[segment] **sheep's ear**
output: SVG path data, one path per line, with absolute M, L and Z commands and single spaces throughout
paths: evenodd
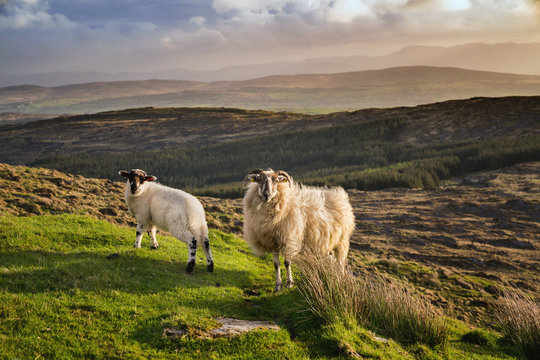
M 249 182 L 256 182 L 260 181 L 260 177 L 259 174 L 247 174 L 244 180 L 244 184 L 248 183 Z
M 149 175 L 145 177 L 145 181 L 153 181 L 157 180 L 157 177 L 150 175 Z
M 287 182 L 292 183 L 292 180 L 289 174 L 282 170 L 279 170 L 275 173 L 277 173 L 279 182 L 281 183 L 283 182 Z
M 126 171 L 122 170 L 118 172 L 119 175 L 123 177 L 127 177 L 125 178 L 129 177 L 129 175 L 130 173 Z
M 258 168 L 251 170 L 245 177 L 243 182 L 245 186 L 248 182 L 255 182 L 260 180 L 259 174 L 264 171 L 263 170 Z

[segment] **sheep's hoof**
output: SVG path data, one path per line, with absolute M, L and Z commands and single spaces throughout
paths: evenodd
M 287 281 L 286 286 L 286 288 L 292 288 L 294 284 L 294 282 L 292 281 Z
M 193 261 L 188 262 L 188 265 L 186 269 L 186 273 L 191 274 L 193 271 L 193 269 L 195 265 L 195 260 L 191 260 Z
M 276 284 L 274 290 L 274 292 L 280 292 L 281 290 L 281 282 L 280 284 Z
M 135 243 L 134 248 L 140 249 L 141 247 L 141 245 L 140 244 L 136 244 Z
M 208 264 L 206 268 L 206 271 L 209 272 L 213 272 L 214 268 L 214 264 L 213 262 L 209 264 Z
M 152 250 L 157 250 L 159 247 L 159 245 L 155 244 L 157 245 L 153 245 L 149 248 Z

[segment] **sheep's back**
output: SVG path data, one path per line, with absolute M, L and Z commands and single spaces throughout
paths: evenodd
M 328 252 L 334 249 L 343 241 L 349 241 L 350 236 L 354 228 L 354 215 L 347 194 L 344 189 L 339 187 L 329 188 L 322 188 L 305 186 L 299 189 L 300 206 L 303 208 L 306 220 L 305 231 L 305 245 L 321 252 Z
M 171 188 L 158 184 L 153 183 L 153 188 L 157 190 L 148 192 L 152 195 L 150 200 L 151 218 L 152 223 L 163 229 L 172 231 L 173 227 L 186 228 L 198 235 L 201 230 L 201 226 L 206 227 L 206 223 L 204 209 L 198 199 L 192 195 L 181 190 Z

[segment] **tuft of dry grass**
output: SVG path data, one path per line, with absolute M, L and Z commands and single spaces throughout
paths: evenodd
M 534 358 L 540 354 L 540 303 L 532 299 L 519 289 L 513 289 L 504 293 L 495 304 L 495 316 L 503 331 L 504 335 L 517 345 L 522 347 L 526 355 L 530 358 Z
M 298 284 L 298 289 L 313 313 L 326 322 L 330 323 L 341 320 L 355 319 L 359 325 L 367 328 L 379 334 L 390 337 L 405 343 L 421 342 L 431 346 L 445 343 L 448 338 L 448 331 L 445 322 L 430 303 L 416 296 L 409 290 L 403 286 L 391 283 L 379 277 L 365 278 L 357 278 L 349 271 L 341 269 L 339 265 L 329 257 L 311 253 L 302 257 L 298 264 L 301 275 Z

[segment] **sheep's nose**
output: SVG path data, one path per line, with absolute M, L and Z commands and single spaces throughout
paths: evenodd
M 268 191 L 264 191 L 263 194 L 263 196 L 266 198 L 264 199 L 268 199 L 269 195 L 269 192 Z

